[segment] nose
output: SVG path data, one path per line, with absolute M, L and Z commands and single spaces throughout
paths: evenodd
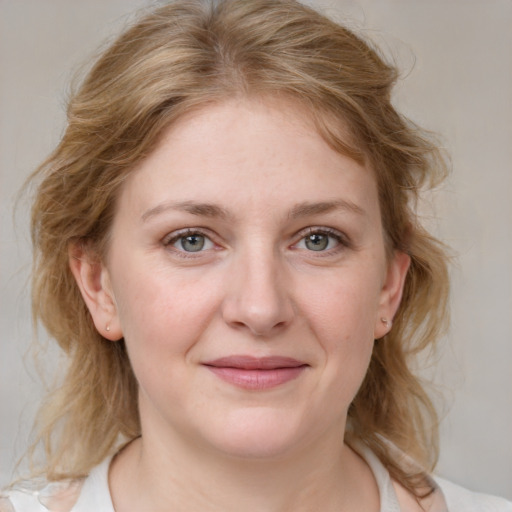
M 231 326 L 238 329 L 245 329 L 256 336 L 270 336 L 286 327 L 291 321 L 294 315 L 294 311 L 290 288 L 286 275 L 279 261 L 279 257 L 273 254 L 263 254 L 259 251 L 250 251 L 253 253 L 237 259 L 230 270 L 229 280 L 222 310 L 224 321 Z

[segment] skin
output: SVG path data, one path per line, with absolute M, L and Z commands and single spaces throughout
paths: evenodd
M 71 266 L 99 333 L 114 341 L 123 337 L 138 381 L 142 435 L 115 458 L 110 471 L 110 485 L 116 510 L 211 510 L 347 510 L 379 510 L 379 496 L 370 468 L 342 441 L 348 409 L 366 373 L 374 342 L 390 329 L 381 318 L 392 319 L 399 304 L 410 258 L 402 253 L 386 254 L 375 178 L 371 170 L 332 150 L 311 125 L 306 113 L 292 103 L 268 99 L 238 99 L 210 105 L 181 119 L 168 130 L 153 153 L 134 170 L 124 185 L 118 201 L 107 258 L 102 263 L 79 247 L 72 248 Z M 282 356 L 296 359 L 304 366 L 294 379 L 265 389 L 247 389 L 221 379 L 204 363 L 234 354 L 256 357 Z M 197 244 L 204 241 L 203 250 L 190 252 L 186 236 Z

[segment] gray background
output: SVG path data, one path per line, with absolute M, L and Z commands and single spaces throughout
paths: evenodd
M 422 369 L 444 395 L 441 454 L 438 473 L 472 489 L 512 497 L 512 212 L 512 0 L 397 0 L 309 1 L 330 15 L 363 32 L 394 56 L 404 75 L 396 90 L 396 102 L 401 110 L 426 127 L 439 133 L 453 160 L 453 175 L 433 201 L 427 196 L 424 207 L 426 223 L 458 253 L 453 270 L 452 330 L 442 345 L 438 363 Z M 0 0 L 0 347 L 0 486 L 10 481 L 16 458 L 24 452 L 33 415 L 42 393 L 40 380 L 27 352 L 32 337 L 27 284 L 30 256 L 27 229 L 28 201 L 20 200 L 16 220 L 12 220 L 16 195 L 28 173 L 49 153 L 63 131 L 66 91 L 74 71 L 91 56 L 102 41 L 129 20 L 129 13 L 148 2 L 129 0 L 90 0 L 83 2 L 64 0 Z

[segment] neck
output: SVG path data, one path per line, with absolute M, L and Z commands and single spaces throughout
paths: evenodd
M 205 512 L 258 511 L 264 510 L 270 512 L 324 510 L 329 511 L 378 510 L 378 491 L 369 467 L 344 443 L 340 431 L 329 435 L 322 441 L 279 456 L 246 459 L 217 453 L 181 442 L 159 442 L 160 437 L 143 436 L 132 443 L 115 459 L 111 467 L 110 480 L 114 504 L 117 512 L 150 509 L 156 512 L 170 509 L 180 511 L 200 510 Z

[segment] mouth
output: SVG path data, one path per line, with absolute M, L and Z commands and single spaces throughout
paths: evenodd
M 264 390 L 273 388 L 284 384 L 299 377 L 309 366 L 309 365 L 301 361 L 288 357 L 276 356 L 265 357 L 259 358 L 250 356 L 238 355 L 225 357 L 203 363 L 204 366 L 219 378 L 235 386 L 249 390 Z

